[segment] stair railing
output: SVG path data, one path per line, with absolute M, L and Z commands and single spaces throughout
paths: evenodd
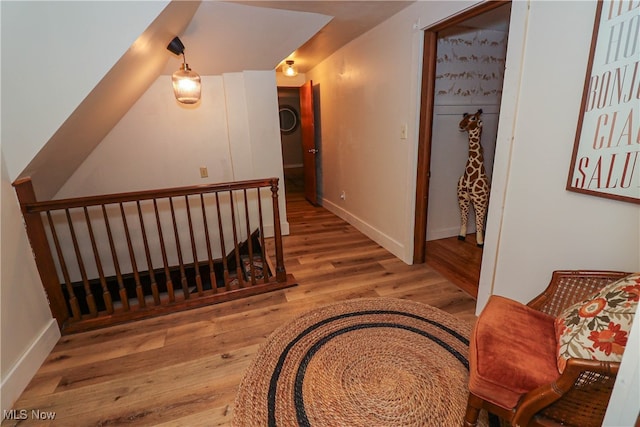
M 31 180 L 25 177 L 14 183 L 41 279 L 49 300 L 50 308 L 63 333 L 76 332 L 275 290 L 294 285 L 294 278 L 285 271 L 278 199 L 278 179 L 274 178 L 46 201 L 37 201 Z M 270 255 L 269 250 L 274 250 L 275 266 Z

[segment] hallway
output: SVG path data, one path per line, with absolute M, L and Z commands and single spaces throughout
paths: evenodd
M 288 273 L 293 273 L 300 285 L 289 289 L 85 333 L 62 337 L 14 408 L 56 412 L 56 425 L 117 425 L 135 421 L 136 425 L 230 425 L 236 390 L 245 370 L 261 344 L 277 327 L 312 308 L 347 299 L 363 297 L 388 297 L 408 299 L 432 305 L 468 321 L 474 321 L 475 300 L 426 265 L 408 266 L 348 224 L 322 207 L 312 207 L 300 194 L 291 194 L 286 203 L 291 233 L 284 238 L 285 263 Z M 16 425 L 16 421 L 5 421 L 2 425 Z
M 477 297 L 483 249 L 475 245 L 475 233 L 469 235 L 465 241 L 460 241 L 457 236 L 429 241 L 426 242 L 426 255 L 425 259 L 426 265 L 439 273 L 473 297 Z M 292 208 L 297 206 L 298 199 L 304 198 L 304 173 L 302 168 L 285 169 L 285 194 L 287 201 L 291 201 Z

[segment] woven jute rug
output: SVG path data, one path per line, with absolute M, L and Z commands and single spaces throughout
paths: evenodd
M 260 349 L 241 382 L 235 403 L 233 425 L 238 427 L 253 426 L 379 426 L 392 427 L 457 426 L 461 425 L 466 407 L 468 375 L 468 340 L 472 325 L 434 307 L 410 301 L 384 298 L 350 300 L 310 311 L 276 330 Z M 484 416 L 478 424 L 486 426 L 487 422 Z

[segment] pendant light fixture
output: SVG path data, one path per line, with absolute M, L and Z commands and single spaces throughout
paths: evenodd
M 175 97 L 180 103 L 189 104 L 195 104 L 200 100 L 201 94 L 201 79 L 199 75 L 190 69 L 186 62 L 186 58 L 184 52 L 185 47 L 177 36 L 169 44 L 167 47 L 168 50 L 177 55 L 183 55 L 183 63 L 178 71 L 172 74 L 172 80 Z
M 292 77 L 296 76 L 298 74 L 298 70 L 296 66 L 294 65 L 294 61 L 292 60 L 286 60 L 286 61 L 282 68 L 282 71 L 285 76 Z

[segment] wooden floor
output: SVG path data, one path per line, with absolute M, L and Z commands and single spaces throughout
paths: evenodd
M 476 245 L 475 237 L 475 233 L 468 235 L 464 241 L 459 240 L 458 236 L 426 242 L 426 261 L 427 265 L 434 269 L 475 298 L 477 297 L 482 255 L 482 249 Z
M 63 337 L 13 408 L 28 411 L 29 417 L 19 425 L 106 426 L 120 425 L 203 426 L 225 426 L 231 423 L 236 390 L 243 374 L 259 347 L 273 330 L 307 310 L 336 301 L 360 297 L 394 297 L 423 302 L 440 308 L 470 322 L 474 321 L 475 300 L 427 265 L 406 265 L 351 226 L 321 207 L 313 207 L 298 195 L 289 195 L 287 206 L 291 234 L 284 238 L 286 271 L 295 275 L 300 285 L 285 290 L 90 332 Z M 56 412 L 55 422 L 35 422 L 31 417 L 31 410 Z M 17 425 L 16 421 L 4 421 L 2 425 Z

